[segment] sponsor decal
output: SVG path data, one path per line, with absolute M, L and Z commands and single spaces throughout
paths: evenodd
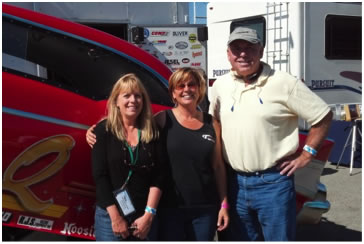
M 185 64 L 190 62 L 191 61 L 187 58 L 183 58 L 182 61 L 182 63 L 186 63 Z
M 88 228 L 86 227 L 87 228 L 77 226 L 76 223 L 71 223 L 65 222 L 64 227 L 64 228 L 60 233 L 64 235 L 79 234 L 77 235 L 91 236 L 95 237 L 95 231 L 94 226 L 92 226 Z
M 35 228 L 40 229 L 52 230 L 53 224 L 54 222 L 55 221 L 38 218 L 27 216 L 20 215 L 17 222 L 18 225 L 21 225 Z
M 195 44 L 191 46 L 191 49 L 201 49 L 202 45 L 200 44 Z
M 165 45 L 167 42 L 167 40 L 153 40 L 151 43 L 154 45 Z
M 144 38 L 147 39 L 149 37 L 150 33 L 148 29 L 146 28 L 144 28 Z
M 195 58 L 195 57 L 202 56 L 202 51 L 198 52 L 192 52 L 192 57 Z
M 179 59 L 172 59 L 168 60 L 165 60 L 165 64 L 170 65 L 180 65 L 179 61 L 177 60 Z
M 2 212 L 2 222 L 6 222 L 5 223 L 9 222 L 12 216 L 12 213 L 11 212 L 3 211 Z
M 179 49 L 186 49 L 188 47 L 188 43 L 183 41 L 179 41 L 181 42 L 177 42 L 175 45 L 176 48 Z
M 169 32 L 167 31 L 152 31 L 151 34 L 151 36 L 168 36 Z
M 311 80 L 311 89 L 315 89 L 330 88 L 334 87 L 334 80 Z
M 71 149 L 74 147 L 75 143 L 74 139 L 70 136 L 66 135 L 55 135 L 57 136 L 52 136 L 39 141 L 33 144 L 22 152 L 10 163 L 3 176 L 3 189 L 12 192 L 17 198 L 17 199 L 25 209 L 34 212 L 41 212 L 49 207 L 54 203 L 52 198 L 44 200 L 39 199 L 37 195 L 31 190 L 30 186 L 43 181 L 51 177 L 61 170 L 68 161 L 70 156 Z M 58 156 L 46 167 L 32 175 L 22 179 L 14 179 L 17 172 L 19 170 L 24 166 L 30 167 L 41 158 L 50 153 L 58 153 Z
M 165 56 L 172 56 L 173 54 L 173 52 L 172 51 L 169 51 L 161 53 Z
M 179 56 L 186 55 L 190 53 L 191 52 L 185 50 L 183 51 L 176 51 L 175 50 L 174 55 Z
M 203 138 L 206 140 L 210 141 L 214 143 L 215 143 L 215 142 L 214 138 L 210 135 L 207 134 L 203 134 L 202 137 Z
M 193 33 L 189 35 L 189 42 L 191 43 L 195 43 L 197 39 L 197 38 L 196 34 Z
M 179 36 L 177 37 L 183 36 L 187 36 L 188 34 L 188 32 L 186 31 L 173 31 L 173 36 Z
M 222 69 L 220 70 L 213 70 L 213 77 L 221 76 L 231 71 L 229 70 L 231 69 Z
M 194 62 L 196 63 L 191 63 L 191 66 L 197 67 L 201 66 L 201 62 Z

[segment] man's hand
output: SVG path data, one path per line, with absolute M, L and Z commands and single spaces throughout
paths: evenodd
M 96 136 L 93 132 L 94 129 L 96 125 L 95 124 L 93 125 L 87 130 L 86 135 L 86 141 L 91 148 L 93 148 L 93 146 L 96 142 Z
M 280 171 L 280 174 L 283 175 L 287 174 L 287 176 L 289 176 L 293 174 L 297 169 L 305 167 L 306 165 L 310 163 L 313 157 L 311 154 L 305 151 L 302 151 L 302 152 L 298 154 L 296 153 L 281 160 L 280 159 L 281 163 L 279 163 L 277 167 Z

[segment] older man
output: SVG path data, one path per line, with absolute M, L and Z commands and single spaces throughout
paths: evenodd
M 243 27 L 237 27 L 230 35 L 228 43 L 227 55 L 232 67 L 231 72 L 217 79 L 212 88 L 209 112 L 221 122 L 222 132 L 223 151 L 224 157 L 229 166 L 229 201 L 231 205 L 231 224 L 226 236 L 227 240 L 257 240 L 276 241 L 295 240 L 296 224 L 296 198 L 294 184 L 294 171 L 305 166 L 313 159 L 327 134 L 332 117 L 329 107 L 301 81 L 287 73 L 274 70 L 267 64 L 260 61 L 263 55 L 264 48 L 260 38 L 255 30 Z M 296 153 L 298 146 L 298 117 L 305 119 L 311 126 L 305 145 L 301 153 Z

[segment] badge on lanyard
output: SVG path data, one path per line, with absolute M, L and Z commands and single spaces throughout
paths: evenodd
M 133 204 L 129 194 L 126 188 L 124 188 L 113 192 L 116 199 L 118 203 L 120 209 L 125 217 L 135 212 L 136 211 Z
M 134 171 L 130 170 L 129 171 L 126 181 L 120 189 L 113 192 L 114 196 L 118 203 L 120 209 L 125 217 L 135 212 L 136 211 L 126 187 L 127 183 L 128 183 L 133 172 Z M 130 154 L 131 164 L 131 165 L 135 165 L 138 160 L 139 148 L 138 146 L 136 152 L 136 157 L 134 158 L 133 152 L 130 146 L 128 144 L 127 146 Z M 141 132 L 142 131 L 138 130 L 138 144 L 139 144 Z

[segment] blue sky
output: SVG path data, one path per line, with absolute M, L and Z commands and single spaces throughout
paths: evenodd
M 196 7 L 196 17 L 199 17 L 201 18 L 198 18 L 196 18 L 196 22 L 195 24 L 206 24 L 206 6 L 208 2 L 190 2 L 189 4 L 190 8 L 189 9 L 190 23 L 193 24 L 194 24 L 194 17 L 193 7 L 194 3 Z M 202 19 L 201 17 L 205 17 L 203 18 Z

